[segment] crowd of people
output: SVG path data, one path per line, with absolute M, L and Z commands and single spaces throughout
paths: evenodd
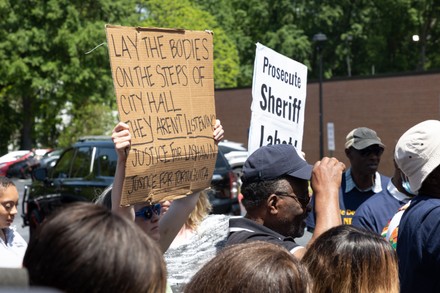
M 345 153 L 350 163 L 349 167 L 337 159 L 325 157 L 311 166 L 292 145 L 284 144 L 264 146 L 251 153 L 243 167 L 241 193 L 246 215 L 242 217 L 211 215 L 209 201 L 203 190 L 176 200 L 160 203 L 140 203 L 128 206 L 120 206 L 128 151 L 131 146 L 130 128 L 124 123 L 117 124 L 112 135 L 118 159 L 114 182 L 95 203 L 74 203 L 60 209 L 45 220 L 27 244 L 12 226 L 18 203 L 18 191 L 11 180 L 0 176 L 0 267 L 18 270 L 22 277 L 24 269 L 29 286 L 67 292 L 338 292 L 440 292 L 440 281 L 434 276 L 440 269 L 440 193 L 440 120 L 427 120 L 407 129 L 394 147 L 395 171 L 391 179 L 377 172 L 385 146 L 375 131 L 365 127 L 354 128 L 346 137 Z M 223 138 L 225 132 L 218 119 L 213 129 L 213 139 L 217 142 Z M 314 233 L 306 246 L 299 245 L 295 239 L 301 237 L 306 229 Z

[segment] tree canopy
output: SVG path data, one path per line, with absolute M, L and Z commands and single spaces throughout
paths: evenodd
M 214 32 L 214 80 L 216 88 L 227 88 L 236 87 L 239 73 L 239 63 L 238 52 L 233 41 L 217 22 L 215 18 L 209 13 L 200 9 L 189 0 L 181 0 L 177 1 L 171 0 L 150 0 L 143 3 L 145 18 L 142 22 L 142 26 L 149 27 L 183 28 L 190 30 L 210 30 Z
M 0 64 L 0 74 L 3 78 L 0 82 L 0 100 L 9 102 L 8 106 L 16 122 L 15 126 L 20 127 L 20 148 L 29 149 L 38 143 L 45 146 L 53 146 L 63 128 L 59 128 L 61 120 L 61 110 L 67 108 L 67 102 L 71 102 L 71 112 L 73 119 L 80 108 L 85 105 L 94 104 L 112 105 L 113 101 L 112 96 L 113 89 L 109 64 L 108 53 L 104 48 L 89 54 L 86 53 L 105 40 L 104 23 L 119 23 L 132 24 L 136 23 L 135 2 L 98 0 L 90 1 L 61 1 L 57 0 L 45 1 L 15 1 L 1 0 L 0 5 L 0 14 L 7 17 L 0 18 Z M 4 151 L 10 138 L 0 141 L 0 149 Z M 0 134 L 12 125 L 1 123 Z
M 66 0 L 22 1 L 0 0 L 0 67 L 0 154 L 6 153 L 9 144 L 19 148 L 66 146 L 82 135 L 109 133 L 114 122 L 115 100 L 107 49 L 105 45 L 105 24 L 183 28 L 193 30 L 212 30 L 214 34 L 214 71 L 216 88 L 244 87 L 251 86 L 255 53 L 255 44 L 259 42 L 286 56 L 305 64 L 309 67 L 309 79 L 317 78 L 318 45 L 323 56 L 325 77 L 345 77 L 440 69 L 440 55 L 438 51 L 440 39 L 440 2 L 433 0 L 347 1 L 314 0 L 304 1 L 276 0 L 100 0 L 70 1 Z M 320 32 L 327 36 L 327 41 L 320 43 L 313 41 L 313 36 Z

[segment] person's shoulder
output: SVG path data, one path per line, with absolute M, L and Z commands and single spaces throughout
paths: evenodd
M 202 234 L 207 232 L 210 233 L 215 233 L 221 235 L 227 235 L 228 231 L 229 223 L 230 216 L 224 215 L 210 214 L 204 218 L 197 229 L 198 234 Z
M 422 195 L 418 195 L 412 199 L 410 207 L 409 206 L 408 211 L 419 211 L 436 212 L 440 212 L 440 198 L 436 198 L 428 196 Z
M 363 203 L 359 208 L 360 209 L 363 207 L 367 206 L 368 207 L 372 207 L 387 203 L 388 202 L 391 200 L 391 201 L 394 199 L 389 193 L 386 189 L 383 189 L 379 192 L 374 194 Z
M 259 225 L 259 224 L 254 221 L 251 220 L 243 217 L 241 216 L 233 216 L 229 218 L 229 227 L 232 228 L 246 228 L 244 227 Z
M 411 202 L 410 206 L 405 211 L 402 215 L 399 228 L 399 244 L 405 239 L 406 242 L 411 243 L 417 241 L 414 239 L 425 239 L 426 243 L 435 243 L 436 247 L 440 247 L 440 199 L 421 196 L 416 196 Z M 406 238 L 402 236 L 406 234 Z
M 8 242 L 11 242 L 13 246 L 18 247 L 27 247 L 27 243 L 14 226 L 6 228 L 6 233 L 8 240 Z
M 209 225 L 211 223 L 218 223 L 222 224 L 224 223 L 228 223 L 229 221 L 232 217 L 228 215 L 220 214 L 210 214 L 204 218 L 202 222 Z
M 411 200 L 411 204 L 405 211 L 402 217 L 402 226 L 407 225 L 414 226 L 418 229 L 419 226 L 422 225 L 426 226 L 431 225 L 440 226 L 438 225 L 440 217 L 440 199 L 421 195 L 418 195 Z

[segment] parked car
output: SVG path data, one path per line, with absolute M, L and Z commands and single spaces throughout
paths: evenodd
M 33 170 L 40 166 L 40 158 L 46 153 L 51 151 L 51 149 L 33 149 L 26 154 L 10 164 L 6 172 L 6 176 L 10 178 L 20 178 L 22 179 L 31 178 Z
M 33 151 L 35 155 L 36 159 L 41 160 L 42 157 L 47 154 L 52 152 L 54 150 L 50 148 L 45 148 L 43 149 L 33 149 Z
M 6 173 L 6 176 L 10 178 L 17 178 L 24 179 L 31 178 L 32 171 L 39 166 L 39 160 L 38 160 L 33 152 L 32 152 L 28 154 L 27 154 L 11 164 L 8 169 Z
M 56 149 L 43 155 L 43 156 L 40 160 L 40 167 L 45 167 L 49 169 L 53 168 L 60 157 L 60 156 L 63 151 L 63 149 Z
M 248 151 L 245 146 L 241 143 L 225 140 L 220 142 L 219 143 L 219 149 L 221 149 L 232 168 L 238 177 L 239 179 L 242 174 L 242 168 L 248 156 Z
M 26 150 L 19 150 L 17 151 L 12 151 L 0 157 L 0 176 L 6 176 L 8 170 L 11 165 L 21 158 L 27 155 L 29 156 L 31 152 L 32 151 Z
M 67 203 L 77 201 L 94 201 L 102 192 L 108 186 L 112 183 L 116 167 L 117 157 L 113 142 L 110 138 L 104 138 L 100 137 L 96 139 L 90 137 L 79 141 L 69 148 L 63 151 L 55 166 L 51 169 L 44 167 L 36 169 L 34 173 L 35 179 L 31 185 L 25 186 L 24 197 L 22 205 L 22 215 L 25 225 L 29 225 L 31 234 L 40 223 L 55 209 Z M 212 188 L 208 192 L 208 196 L 213 206 L 213 213 L 221 213 L 238 215 L 240 211 L 238 200 L 239 189 L 237 178 L 221 151 L 219 151 L 212 181 Z
M 240 207 L 238 201 L 239 187 L 239 179 L 229 164 L 220 147 L 219 148 L 214 171 L 211 183 L 211 188 L 208 192 L 208 196 L 212 206 L 212 214 L 225 214 L 240 215 Z

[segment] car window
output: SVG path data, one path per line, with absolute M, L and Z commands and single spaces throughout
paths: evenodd
M 67 178 L 69 177 L 72 159 L 74 155 L 75 151 L 76 150 L 72 148 L 67 150 L 63 153 L 61 157 L 52 171 L 52 178 Z
M 95 158 L 94 167 L 95 165 L 94 172 L 96 176 L 109 176 L 113 177 L 115 173 L 117 160 L 117 155 L 115 150 L 114 147 L 108 148 L 107 148 L 101 147 L 103 148 L 98 148 L 98 152 Z
M 90 169 L 92 153 L 92 148 L 90 147 L 79 147 L 76 153 L 75 157 L 73 161 L 71 174 L 70 178 L 76 178 L 85 177 L 90 174 Z

